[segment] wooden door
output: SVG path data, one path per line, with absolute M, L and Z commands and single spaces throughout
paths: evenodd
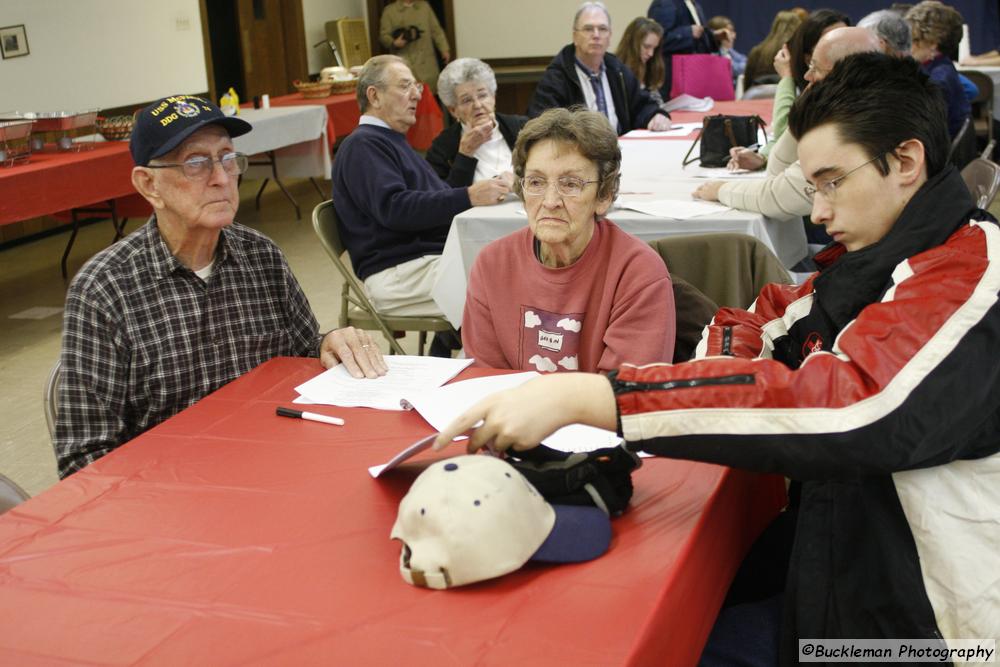
M 240 55 L 242 60 L 244 85 L 247 100 L 262 94 L 280 95 L 294 91 L 293 80 L 309 81 L 309 70 L 305 46 L 305 28 L 303 23 L 301 0 L 236 0 L 236 10 L 239 28 Z

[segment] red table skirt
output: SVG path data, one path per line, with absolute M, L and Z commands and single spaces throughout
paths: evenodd
M 127 142 L 97 142 L 92 149 L 75 152 L 59 152 L 49 149 L 32 154 L 28 163 L 0 169 L 0 224 L 7 224 L 55 213 L 63 210 L 97 204 L 115 198 L 136 194 L 131 182 L 132 161 Z

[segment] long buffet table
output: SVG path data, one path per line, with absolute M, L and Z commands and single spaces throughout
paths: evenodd
M 89 150 L 59 152 L 50 147 L 33 154 L 28 162 L 0 169 L 0 225 L 102 202 L 135 194 L 131 184 L 132 160 L 128 150 L 128 142 L 106 142 L 97 140 Z M 276 152 L 279 169 L 282 174 L 328 178 L 330 170 L 329 144 L 326 107 L 313 106 L 275 108 L 270 110 L 243 110 L 242 115 L 255 125 L 255 131 L 234 140 L 235 148 L 251 154 Z

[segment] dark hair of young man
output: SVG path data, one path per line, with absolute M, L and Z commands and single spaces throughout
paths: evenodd
M 891 153 L 904 141 L 917 138 L 924 146 L 928 179 L 945 168 L 950 143 L 947 127 L 947 111 L 940 88 L 927 77 L 912 58 L 899 58 L 877 53 L 859 53 L 840 60 L 823 80 L 811 86 L 795 101 L 789 115 L 789 129 L 798 141 L 811 130 L 829 123 L 835 124 L 843 142 L 860 145 L 870 158 Z M 889 173 L 888 161 L 883 157 L 875 163 L 884 175 Z

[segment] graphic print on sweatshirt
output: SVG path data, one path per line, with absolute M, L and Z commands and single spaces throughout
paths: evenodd
M 520 368 L 533 368 L 539 372 L 574 371 L 579 369 L 578 356 L 580 344 L 580 335 L 584 319 L 584 313 L 554 313 L 528 306 L 521 306 L 521 353 Z

